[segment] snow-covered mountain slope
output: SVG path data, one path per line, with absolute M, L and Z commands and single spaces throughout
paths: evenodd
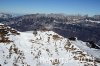
M 93 57 L 95 57 L 99 59 L 100 59 L 100 50 L 92 49 L 91 49 L 88 47 L 87 47 L 85 42 L 80 41 L 76 40 L 77 41 L 71 41 L 66 38 L 63 37 L 52 31 L 40 31 L 34 32 L 30 31 L 26 32 L 20 32 L 16 34 L 12 34 L 10 30 L 9 32 L 9 36 L 5 36 L 8 37 L 10 38 L 8 39 L 12 42 L 0 42 L 0 66 L 100 66 L 100 63 L 96 61 L 97 60 Z
M 100 23 L 100 21 L 96 21 L 90 20 L 84 20 L 87 21 L 96 23 Z

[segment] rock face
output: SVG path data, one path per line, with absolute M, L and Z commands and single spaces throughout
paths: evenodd
M 9 36 L 12 34 L 13 35 L 19 35 L 19 33 L 15 30 L 5 25 L 1 24 L 0 25 L 0 42 L 4 43 L 9 42 L 11 42 L 11 40 L 9 40 Z
M 86 43 L 78 40 L 73 41 L 63 37 L 52 31 L 42 30 L 44 31 L 40 30 L 42 31 L 37 31 L 34 35 L 33 31 L 22 32 L 14 31 L 8 31 L 10 32 L 8 38 L 9 36 L 9 40 L 13 41 L 11 42 L 4 42 L 6 43 L 0 42 L 0 65 L 3 66 L 100 66 L 100 61 L 99 63 L 100 56 L 100 52 L 99 52 L 100 50 L 98 50 L 91 48 L 90 50 L 90 48 L 86 46 Z M 5 34 L 8 35 L 8 34 L 9 33 Z M 98 58 L 98 62 L 97 60 Z M 16 32 L 18 33 L 15 33 Z

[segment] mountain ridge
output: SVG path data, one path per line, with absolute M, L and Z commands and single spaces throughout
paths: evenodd
M 97 44 L 100 40 L 100 24 L 98 20 L 97 22 L 94 18 L 94 17 L 83 16 L 79 15 L 73 16 L 74 15 L 70 16 L 64 16 L 57 14 L 59 15 L 55 14 L 48 14 L 50 15 L 42 14 L 30 14 L 28 15 L 20 16 L 8 19 L 7 21 L 3 22 L 2 23 L 11 27 L 17 30 L 22 32 L 26 31 L 37 30 L 46 29 L 44 28 L 49 28 L 49 30 L 52 30 L 57 33 L 63 36 L 64 37 L 68 38 L 72 37 L 76 37 L 81 40 L 86 42 L 87 41 L 92 41 Z M 99 43 L 98 45 L 100 45 Z
M 9 38 L 12 42 L 9 43 L 0 42 L 0 65 L 3 66 L 23 66 L 21 65 L 28 66 L 57 66 L 55 65 L 62 66 L 60 65 L 64 66 L 68 65 L 73 66 L 73 65 L 78 66 L 87 66 L 85 65 L 90 66 L 99 66 L 100 64 L 100 59 L 99 61 L 100 56 L 99 49 L 90 48 L 86 46 L 86 43 L 78 40 L 73 41 L 63 37 L 52 31 L 44 30 L 40 30 L 42 31 L 35 31 L 21 32 L 17 32 L 20 34 L 14 34 L 10 33 Z M 98 52 L 98 56 L 97 54 Z M 91 55 L 92 53 L 92 57 Z

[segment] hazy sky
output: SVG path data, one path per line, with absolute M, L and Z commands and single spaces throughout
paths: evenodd
M 90 14 L 88 15 L 100 14 L 100 0 L 0 0 L 0 12 L 16 13 L 18 13 L 23 14 L 28 13 L 30 14 L 31 13 L 58 13 L 73 14 Z

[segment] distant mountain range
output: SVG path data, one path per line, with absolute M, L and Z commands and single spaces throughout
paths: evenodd
M 5 18 L 3 19 L 9 18 L 13 17 L 11 16 L 13 15 L 2 13 L 0 13 L 0 18 Z
M 26 15 L 15 17 L 9 18 L 4 21 L 3 20 L 0 22 L 10 26 L 11 27 L 18 30 L 19 31 L 23 31 L 21 32 L 26 31 L 38 30 L 45 29 L 52 30 L 57 33 L 63 36 L 64 37 L 68 38 L 71 37 L 76 37 L 80 40 L 85 41 L 92 41 L 96 43 L 100 40 L 100 20 L 99 22 L 100 18 L 99 15 L 96 15 L 92 17 L 88 17 L 87 15 L 83 16 L 79 15 L 70 15 L 54 14 L 40 14 L 36 13 L 38 14 L 32 14 Z

